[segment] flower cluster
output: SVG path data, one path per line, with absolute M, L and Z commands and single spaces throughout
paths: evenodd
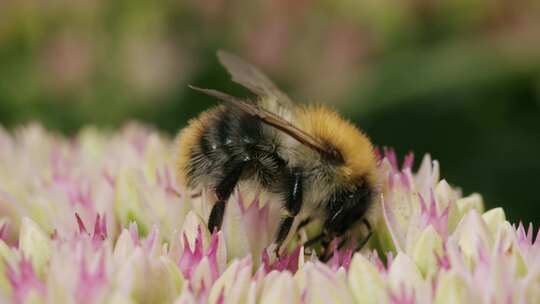
M 374 236 L 361 252 L 354 253 L 349 249 L 337 250 L 327 263 L 320 262 L 314 254 L 306 255 L 299 245 L 278 259 L 268 250 L 279 214 L 279 207 L 263 194 L 240 189 L 229 203 L 223 229 L 211 235 L 203 223 L 209 212 L 205 193 L 194 195 L 178 188 L 171 171 L 172 141 L 151 130 L 133 125 L 117 133 L 108 133 L 90 128 L 69 140 L 46 132 L 37 125 L 20 128 L 11 135 L 0 129 L 0 302 L 25 303 L 406 303 L 532 303 L 540 299 L 540 242 L 534 240 L 533 228 L 509 224 L 501 208 L 484 211 L 481 195 L 464 196 L 440 177 L 438 163 L 425 156 L 417 172 L 413 172 L 413 157 L 409 154 L 401 167 L 391 149 L 380 155 L 381 193 L 376 205 L 381 219 L 374 224 Z

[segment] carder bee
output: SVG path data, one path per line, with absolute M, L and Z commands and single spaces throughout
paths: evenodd
M 179 134 L 177 142 L 176 169 L 178 181 L 184 189 L 207 189 L 215 193 L 215 200 L 208 221 L 208 228 L 212 231 L 221 227 L 228 200 L 236 187 L 245 182 L 255 183 L 270 193 L 278 194 L 284 211 L 275 238 L 277 253 L 299 227 L 313 220 L 318 220 L 322 225 L 322 231 L 303 245 L 310 247 L 319 242 L 326 247 L 333 238 L 341 238 L 343 243 L 354 238 L 351 234 L 354 227 L 367 226 L 368 236 L 356 246 L 358 250 L 371 235 L 371 226 L 367 216 L 377 194 L 377 161 L 372 143 L 357 127 L 340 117 L 337 112 L 327 107 L 296 104 L 264 74 L 252 65 L 234 55 L 219 50 L 218 59 L 231 75 L 233 81 L 245 87 L 258 96 L 255 100 L 243 99 L 219 91 L 191 86 L 191 88 L 219 99 L 222 103 L 191 120 Z

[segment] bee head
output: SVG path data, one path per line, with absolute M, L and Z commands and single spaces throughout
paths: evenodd
M 338 189 L 331 197 L 330 200 L 326 206 L 326 219 L 324 223 L 324 229 L 327 234 L 331 236 L 338 236 L 342 235 L 354 225 L 362 220 L 368 209 L 372 200 L 373 194 L 373 189 L 366 179 L 361 179 L 354 188 L 348 187 L 342 189 Z

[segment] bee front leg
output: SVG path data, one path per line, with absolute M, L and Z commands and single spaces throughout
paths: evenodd
M 363 218 L 362 223 L 366 226 L 368 233 L 368 235 L 363 239 L 362 239 L 356 247 L 355 250 L 355 252 L 359 251 L 364 247 L 371 237 L 373 232 L 372 227 L 368 220 L 364 219 Z
M 303 245 L 305 249 L 304 248 L 304 253 L 310 255 L 314 250 L 314 246 L 320 243 L 322 248 L 324 248 L 321 250 L 325 250 L 325 245 L 322 244 L 327 244 L 328 235 L 324 232 L 320 233 L 314 237 L 306 241 Z
M 310 239 L 306 242 L 304 244 L 305 247 L 311 247 L 323 240 L 323 239 L 327 237 L 325 233 L 321 233 Z
M 303 192 L 303 181 L 301 172 L 297 169 L 293 169 L 288 179 L 286 192 L 285 203 L 285 208 L 288 213 L 282 220 L 279 227 L 276 237 L 276 242 L 277 246 L 276 251 L 277 255 L 283 243 L 286 239 L 294 222 L 295 217 L 300 211 L 302 206 Z
M 212 232 L 221 228 L 225 211 L 226 203 L 237 185 L 244 169 L 250 161 L 250 158 L 246 156 L 243 160 L 231 160 L 226 166 L 228 169 L 224 177 L 218 184 L 215 191 L 218 201 L 213 205 L 208 222 L 208 229 Z

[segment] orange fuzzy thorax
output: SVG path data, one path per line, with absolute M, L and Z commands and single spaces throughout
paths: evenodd
M 175 157 L 176 157 L 175 165 L 176 173 L 176 177 L 179 183 L 183 188 L 187 188 L 189 184 L 189 179 L 187 175 L 187 169 L 191 160 L 191 150 L 194 146 L 198 145 L 201 140 L 205 129 L 208 125 L 210 120 L 214 117 L 219 108 L 215 108 L 202 113 L 199 117 L 191 119 L 186 127 L 180 131 L 179 135 L 176 140 L 176 146 L 177 148 Z
M 374 169 L 376 166 L 376 159 L 373 150 L 373 146 L 368 137 L 361 132 L 357 127 L 342 118 L 334 111 L 322 106 L 311 106 L 300 109 L 297 114 L 297 119 L 298 127 L 315 137 L 330 145 L 340 152 L 343 158 L 344 163 L 339 169 L 340 174 L 347 180 L 353 180 L 364 177 L 368 179 L 368 182 L 374 182 Z

